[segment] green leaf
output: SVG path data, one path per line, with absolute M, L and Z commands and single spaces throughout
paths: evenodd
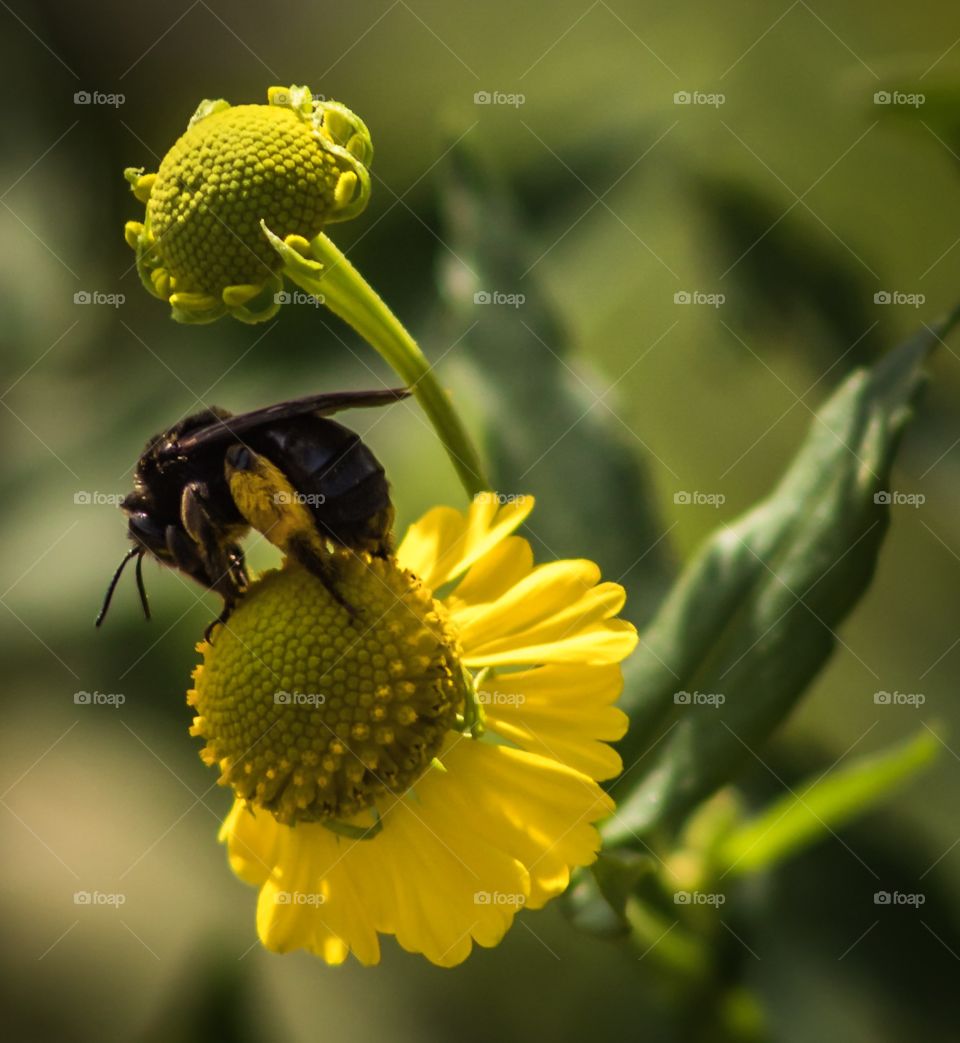
M 629 593 L 625 615 L 636 623 L 645 621 L 665 592 L 674 572 L 661 524 L 653 508 L 653 493 L 639 444 L 616 415 L 616 399 L 575 359 L 557 317 L 529 269 L 537 256 L 529 254 L 525 224 L 512 200 L 465 146 L 459 146 L 449 154 L 441 196 L 447 245 L 440 279 L 446 296 L 441 335 L 431 357 L 443 356 L 445 345 L 458 344 L 454 358 L 470 387 L 467 394 L 479 411 L 495 486 L 503 493 L 532 493 L 539 503 L 528 530 L 538 556 L 551 558 L 592 556 L 598 561 L 606 578 L 623 583 Z
M 565 909 L 573 925 L 586 933 L 604 937 L 615 937 L 629 934 L 630 926 L 625 913 L 627 904 L 640 879 L 655 876 L 657 867 L 652 857 L 622 849 L 614 852 L 601 852 L 597 860 L 589 869 L 578 871 L 563 898 Z
M 829 656 L 838 639 L 836 628 L 868 588 L 889 519 L 889 509 L 879 494 L 889 489 L 889 471 L 923 377 L 922 367 L 928 353 L 957 318 L 957 312 L 936 329 L 927 328 L 868 370 L 856 371 L 838 388 L 815 418 L 799 454 L 772 495 L 734 523 L 717 531 L 692 560 L 645 634 L 629 666 L 628 687 L 622 704 L 632 720 L 621 748 L 628 771 L 613 788 L 622 806 L 609 828 L 608 840 L 621 843 L 658 825 L 675 825 L 691 808 L 732 777 L 787 714 Z
M 790 855 L 798 849 L 838 828 L 885 797 L 900 784 L 932 761 L 941 748 L 939 740 L 930 730 L 924 730 L 911 739 L 887 750 L 859 758 L 848 766 L 811 780 L 771 805 L 762 813 L 729 835 L 716 855 L 719 870 L 740 875 L 766 868 Z
M 696 200 L 709 224 L 709 231 L 727 257 L 740 258 L 729 274 L 737 288 L 724 308 L 728 323 L 752 331 L 752 339 L 764 342 L 770 353 L 802 350 L 817 373 L 827 371 L 831 386 L 854 368 L 873 363 L 889 341 L 884 340 L 876 319 L 872 285 L 863 270 L 824 228 L 792 212 L 785 215 L 779 199 L 744 179 L 736 179 L 707 170 L 695 173 Z

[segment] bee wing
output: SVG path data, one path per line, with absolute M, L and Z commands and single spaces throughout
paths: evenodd
M 329 416 L 345 409 L 383 406 L 407 397 L 412 393 L 406 387 L 380 390 L 331 392 L 286 401 L 246 413 L 219 419 L 180 438 L 170 447 L 178 456 L 202 447 L 206 447 L 230 441 L 246 432 L 284 419 L 311 414 L 322 417 Z

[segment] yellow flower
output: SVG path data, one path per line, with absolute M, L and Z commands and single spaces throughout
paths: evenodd
M 124 172 L 136 197 L 147 206 L 144 222 L 128 222 L 124 234 L 136 253 L 138 270 L 148 291 L 171 304 L 175 319 L 186 322 L 209 322 L 228 312 L 249 323 L 268 319 L 282 303 L 281 260 L 266 232 L 277 233 L 280 240 L 307 241 L 318 235 L 326 224 L 356 216 L 366 205 L 370 189 L 368 170 L 373 148 L 364 122 L 339 103 L 315 100 L 307 87 L 270 87 L 267 105 L 232 106 L 224 100 L 202 102 L 184 134 L 167 153 L 155 174 L 132 167 Z
M 625 599 L 620 585 L 600 582 L 598 566 L 581 559 L 534 566 L 530 543 L 513 533 L 533 508 L 529 496 L 501 506 L 496 494 L 480 494 L 465 513 L 438 506 L 411 527 L 391 563 L 343 552 L 336 556 L 337 598 L 318 579 L 289 563 L 256 583 L 204 652 L 188 701 L 199 711 L 192 731 L 208 740 L 203 756 L 239 794 L 220 832 L 236 874 L 259 889 L 257 928 L 264 946 L 280 953 L 303 947 L 337 965 L 351 952 L 365 966 L 379 962 L 381 933 L 443 967 L 461 963 L 474 945 L 497 945 L 521 908 L 538 909 L 568 886 L 571 869 L 594 861 L 600 842 L 594 823 L 612 813 L 613 803 L 596 782 L 620 772 L 620 758 L 607 743 L 625 734 L 626 716 L 613 705 L 623 685 L 619 664 L 636 646 L 635 628 L 616 617 Z

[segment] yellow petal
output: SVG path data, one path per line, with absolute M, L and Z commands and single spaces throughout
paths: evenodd
M 434 772 L 419 781 L 415 792 L 384 808 L 384 828 L 373 840 L 351 840 L 314 824 L 278 825 L 269 813 L 231 812 L 222 831 L 230 845 L 231 864 L 245 879 L 262 884 L 257 909 L 257 929 L 264 946 L 280 953 L 303 947 L 332 964 L 342 963 L 351 952 L 365 965 L 379 961 L 377 933 L 394 934 L 402 948 L 422 954 L 439 966 L 452 966 L 467 958 L 474 942 L 491 947 L 500 941 L 529 894 L 529 876 L 524 866 L 509 853 L 488 844 L 470 828 L 470 789 L 448 786 L 449 773 Z M 271 853 L 274 862 L 268 875 L 250 873 L 251 862 L 241 860 L 235 850 L 244 846 Z
M 218 840 L 226 844 L 230 866 L 238 877 L 245 882 L 258 887 L 267 880 L 276 862 L 277 845 L 279 840 L 279 826 L 273 816 L 262 812 L 258 815 L 240 799 L 236 801 L 221 827 Z
M 528 898 L 529 876 L 523 865 L 501 846 L 488 844 L 472 827 L 472 798 L 468 787 L 453 782 L 453 772 L 433 772 L 416 785 L 415 791 L 386 814 L 382 833 L 369 846 L 376 849 L 382 893 L 378 929 L 394 935 L 405 950 L 422 954 L 438 966 L 455 966 L 468 956 L 474 942 L 487 947 L 497 945 Z M 475 744 L 470 740 L 462 740 L 461 745 Z
M 264 946 L 279 953 L 305 947 L 331 964 L 343 962 L 351 951 L 364 965 L 379 961 L 378 933 L 394 934 L 402 948 L 422 954 L 439 966 L 453 966 L 468 956 L 473 944 L 496 946 L 522 907 L 538 907 L 568 886 L 570 867 L 592 863 L 600 840 L 591 823 L 612 811 L 613 803 L 587 776 L 537 755 L 457 737 L 442 756 L 447 772 L 429 772 L 412 793 L 384 811 L 383 831 L 372 840 L 350 840 L 314 824 L 279 826 L 268 813 L 235 808 L 223 826 L 234 866 L 238 866 L 237 848 L 242 844 L 272 856 L 274 864 L 262 883 L 257 912 L 257 929 Z
M 439 585 L 436 578 L 441 569 L 439 562 L 447 557 L 450 551 L 462 537 L 464 526 L 464 516 L 451 507 L 434 507 L 409 528 L 397 550 L 397 560 L 401 566 L 408 569 L 421 578 L 426 585 L 433 588 Z
M 597 780 L 613 778 L 623 769 L 620 757 L 606 742 L 619 740 L 626 732 L 627 716 L 613 704 L 622 690 L 623 680 L 619 665 L 586 666 L 579 664 L 559 664 L 492 676 L 480 685 L 480 696 L 487 726 L 524 749 L 557 760 Z
M 600 846 L 600 837 L 592 823 L 612 813 L 615 804 L 592 779 L 553 760 L 520 750 L 474 741 L 462 741 L 443 756 L 450 780 L 442 792 L 451 802 L 458 793 L 465 809 L 458 828 L 471 834 L 490 848 L 508 853 L 525 866 L 531 877 L 527 908 L 538 908 L 567 888 L 571 867 L 588 865 L 594 861 Z
M 494 601 L 527 576 L 533 568 L 533 553 L 528 541 L 519 536 L 508 536 L 473 565 L 445 602 L 449 610 L 454 613 L 471 605 Z
M 365 899 L 357 893 L 345 856 L 349 846 L 364 842 L 344 841 L 319 825 L 303 824 L 294 829 L 278 824 L 270 813 L 251 810 L 238 800 L 221 827 L 220 840 L 227 842 L 230 865 L 243 881 L 262 886 L 257 907 L 257 930 L 264 946 L 279 953 L 305 947 L 330 963 L 341 963 L 351 950 L 364 965 L 379 961 L 379 945 Z
M 398 562 L 419 576 L 427 586 L 434 589 L 460 575 L 492 549 L 522 523 L 534 506 L 533 498 L 527 495 L 500 507 L 496 494 L 480 493 L 471 503 L 465 515 L 449 507 L 434 507 L 409 529 L 397 551 Z
M 455 611 L 454 620 L 461 634 L 461 640 L 474 647 L 498 635 L 525 632 L 545 623 L 570 626 L 615 614 L 624 603 L 623 589 L 616 584 L 601 584 L 598 588 L 599 570 L 594 563 L 583 560 L 565 560 L 539 566 L 491 602 L 463 606 Z
M 351 869 L 357 861 L 370 856 L 362 850 L 370 841 L 351 840 L 337 835 L 318 824 L 302 823 L 294 827 L 275 825 L 279 835 L 274 870 L 261 889 L 257 910 L 257 929 L 263 945 L 275 952 L 287 952 L 303 947 L 332 964 L 342 963 L 351 951 L 365 966 L 379 962 L 379 943 L 371 909 L 355 886 Z M 258 818 L 273 818 L 268 813 L 258 812 Z
M 457 628 L 466 663 L 473 666 L 562 662 L 605 663 L 618 662 L 632 651 L 636 643 L 635 629 L 627 622 L 611 618 L 622 608 L 625 596 L 623 588 L 614 583 L 599 583 L 599 568 L 587 560 L 563 560 L 538 567 L 502 592 L 483 575 L 475 582 L 471 571 L 447 601 L 453 625 Z M 494 593 L 493 600 L 476 603 L 472 601 L 476 591 Z M 461 595 L 465 586 L 471 601 Z
M 638 641 L 635 627 L 626 621 L 615 619 L 591 626 L 578 634 L 538 645 L 519 644 L 514 648 L 509 641 L 500 642 L 500 647 L 490 647 L 478 652 L 465 653 L 463 662 L 470 667 L 523 665 L 557 663 L 580 663 L 595 665 L 620 662 L 632 652 Z

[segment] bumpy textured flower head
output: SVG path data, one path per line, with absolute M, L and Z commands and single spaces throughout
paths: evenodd
M 344 552 L 336 558 L 339 595 L 355 612 L 349 613 L 317 578 L 291 563 L 257 580 L 203 654 L 188 701 L 197 711 L 193 733 L 206 739 L 203 755 L 237 796 L 221 832 L 234 872 L 260 890 L 256 925 L 263 944 L 276 952 L 305 948 L 336 964 L 352 953 L 366 966 L 380 960 L 380 935 L 394 935 L 401 946 L 445 967 L 458 964 L 478 945 L 496 946 L 521 908 L 538 908 L 567 888 L 571 868 L 592 863 L 600 845 L 595 823 L 614 809 L 598 782 L 620 772 L 620 758 L 607 743 L 624 735 L 627 718 L 613 705 L 623 685 L 619 664 L 637 643 L 633 626 L 616 617 L 625 599 L 620 585 L 599 582 L 599 569 L 587 560 L 560 561 L 535 567 L 529 542 L 512 534 L 534 506 L 529 496 L 504 505 L 495 494 L 481 494 L 465 513 L 436 507 L 410 529 L 391 562 Z
M 267 235 L 267 229 L 281 240 L 291 236 L 298 241 L 313 239 L 330 222 L 346 220 L 361 212 L 369 199 L 372 144 L 365 124 L 340 103 L 315 100 L 308 87 L 270 87 L 267 105 L 232 105 L 222 100 L 202 102 L 184 134 L 169 150 L 155 174 L 132 168 L 124 172 L 137 199 L 146 204 L 145 221 L 126 223 L 126 240 L 136 252 L 138 271 L 148 291 L 172 304 L 174 318 L 187 322 L 210 322 L 228 312 L 247 322 L 261 321 L 275 313 L 282 300 L 281 259 Z

